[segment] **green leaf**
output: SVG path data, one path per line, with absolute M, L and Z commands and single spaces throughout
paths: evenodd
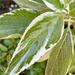
M 72 29 L 72 35 L 75 35 L 75 29 Z
M 63 0 L 66 5 L 72 3 L 70 2 L 74 2 L 74 0 Z
M 10 61 L 12 56 L 10 55 L 12 54 L 8 54 L 6 57 L 7 62 L 9 63 L 9 61 Z
M 22 34 L 25 30 L 26 28 L 32 20 L 40 14 L 39 12 L 28 9 L 20 8 L 22 9 L 18 9 L 13 11 L 9 13 L 6 13 L 0 16 L 0 39 L 5 38 L 15 38 L 22 35 L 19 34 Z M 10 36 L 9 37 L 9 35 L 10 35 Z
M 48 59 L 51 52 L 51 50 L 47 49 L 50 51 L 48 51 L 42 56 L 41 57 L 37 62 L 41 62 Z
M 75 1 L 73 0 L 43 0 L 43 1 L 47 6 L 53 10 L 57 11 L 61 11 L 65 12 L 69 11 L 69 4 Z
M 0 45 L 0 49 L 3 51 L 8 51 L 8 49 L 5 45 L 1 44 Z
M 12 0 L 15 2 L 21 7 L 27 8 L 35 10 L 42 12 L 50 11 L 49 7 L 48 9 L 47 6 L 45 4 L 37 2 L 30 0 Z
M 73 50 L 74 45 L 73 47 L 72 35 L 71 32 L 66 30 L 64 33 L 63 37 L 62 38 L 53 48 L 48 61 L 46 69 L 45 75 L 66 75 L 66 74 L 68 71 L 72 62 L 72 58 L 74 54 L 74 48 Z
M 74 65 L 75 61 L 75 35 L 71 36 L 73 37 L 74 49 L 74 56 L 72 60 L 71 67 L 71 69 Z
M 70 10 L 69 15 L 73 17 L 75 17 L 75 2 L 74 2 L 70 4 Z
M 16 74 L 16 75 L 20 73 L 20 72 L 34 64 L 37 60 L 38 61 L 41 56 L 45 54 L 45 52 L 49 51 L 45 49 L 49 48 L 51 49 L 55 44 L 57 42 L 61 39 L 63 30 L 63 25 L 64 27 L 63 20 L 63 15 L 61 14 L 59 14 L 51 12 L 47 12 L 43 14 L 42 14 L 33 20 L 29 26 L 28 26 L 23 35 L 16 49 L 15 53 L 14 53 L 10 63 L 7 69 L 7 70 L 4 75 L 12 75 Z
M 43 0 L 43 1 L 47 6 L 53 10 L 62 10 L 64 6 L 62 2 L 61 1 L 63 0 L 58 1 L 60 0 Z
M 4 45 L 8 46 L 13 45 L 13 43 L 11 39 L 5 39 L 3 42 Z
M 75 1 L 73 0 L 62 0 L 64 5 L 64 9 L 68 12 L 71 11 L 69 9 L 69 5 L 73 2 Z
M 32 1 L 36 1 L 42 3 L 44 2 L 41 0 L 34 0 Z
M 69 73 L 75 73 L 75 65 L 73 65 L 69 71 Z

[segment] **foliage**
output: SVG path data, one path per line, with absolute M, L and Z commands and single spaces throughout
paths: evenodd
M 0 75 L 4 75 L 3 74 L 6 69 L 7 65 L 8 65 L 13 53 L 14 52 L 17 45 L 19 41 L 19 38 L 15 39 L 10 39 L 0 40 L 0 42 L 2 46 L 7 48 L 8 50 L 7 51 L 3 51 L 3 47 L 2 50 L 0 46 L 0 55 L 4 54 L 2 55 L 4 56 L 0 56 Z M 34 74 L 39 75 L 39 74 L 43 75 L 44 74 L 46 65 L 46 61 L 42 62 L 36 63 L 30 67 L 26 70 L 20 73 L 19 75 L 24 75 L 22 74 L 27 75 L 36 75 Z
M 20 72 L 24 71 L 24 70 L 33 65 L 33 64 L 41 59 L 41 61 L 48 59 L 47 65 L 46 68 L 45 75 L 66 75 L 69 71 L 71 66 L 72 67 L 74 64 L 74 43 L 73 43 L 75 36 L 74 31 L 75 33 L 75 12 L 74 14 L 75 8 L 75 1 L 73 0 L 42 0 L 40 3 L 40 0 L 13 0 L 22 8 L 13 11 L 9 13 L 4 14 L 0 16 L 0 39 L 16 38 L 19 37 L 21 38 L 15 51 L 5 72 L 4 75 L 16 75 L 20 74 Z M 0 44 L 1 48 L 3 51 L 7 51 L 7 48 Z M 67 23 L 67 27 L 65 29 L 65 23 Z M 73 30 L 72 31 L 71 26 L 73 26 Z
M 15 39 L 10 39 L 0 40 L 0 44 L 1 42 L 0 47 L 0 74 L 3 75 L 4 71 L 5 71 L 8 64 L 12 56 L 13 52 L 14 52 L 17 45 L 19 41 L 19 38 Z
M 11 11 L 13 9 L 19 8 L 18 7 L 14 1 L 12 0 L 0 0 L 0 16 L 3 12 L 4 13 Z

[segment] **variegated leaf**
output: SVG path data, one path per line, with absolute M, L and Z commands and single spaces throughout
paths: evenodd
M 47 9 L 47 7 L 44 3 L 40 3 L 36 1 L 28 0 L 12 0 L 15 2 L 21 7 L 27 8 L 35 10 L 42 12 L 51 11 L 48 7 Z
M 47 6 L 53 10 L 57 11 L 61 11 L 66 12 L 66 10 L 69 11 L 69 4 L 72 2 L 74 2 L 74 0 L 43 0 L 43 1 Z
M 59 2 L 62 0 L 43 0 L 43 1 L 47 6 L 53 10 L 57 10 L 55 11 L 59 10 L 62 10 L 64 6 L 63 3 Z
M 41 0 L 31 0 L 34 1 L 42 3 L 44 2 Z
M 39 12 L 28 9 L 20 8 L 22 9 L 18 9 L 8 13 L 6 13 L 2 15 L 0 15 L 0 39 L 9 38 L 15 38 L 22 35 L 19 35 L 24 33 L 22 32 L 24 32 L 26 28 L 32 20 L 40 14 Z
M 61 39 L 63 31 L 64 26 L 63 21 L 63 15 L 61 14 L 59 14 L 51 12 L 47 12 L 43 14 L 42 14 L 33 20 L 27 28 L 24 33 L 16 49 L 15 53 L 14 53 L 10 63 L 4 75 L 14 75 L 14 74 L 16 75 L 20 73 L 20 72 L 34 64 L 37 60 L 38 61 L 41 56 L 45 54 L 45 52 L 49 51 L 45 49 L 51 48 L 50 49 Z
M 68 71 L 70 68 L 72 62 L 72 58 L 74 54 L 74 45 L 73 44 L 71 31 L 67 31 L 67 29 L 64 33 L 63 37 L 62 38 L 57 44 L 57 45 L 54 46 L 51 53 L 50 52 L 50 56 L 47 64 L 45 75 L 66 75 Z

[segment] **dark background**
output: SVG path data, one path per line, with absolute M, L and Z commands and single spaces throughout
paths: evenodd
M 12 10 L 18 8 L 18 5 L 16 8 L 15 6 L 16 4 L 12 1 L 14 0 L 0 0 L 0 14 L 2 14 L 10 11 L 10 7 L 12 9 Z M 13 5 L 15 7 L 11 7 Z

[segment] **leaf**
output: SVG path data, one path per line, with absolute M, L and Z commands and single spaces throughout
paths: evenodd
M 61 0 L 59 1 L 63 1 L 64 7 L 67 12 L 71 11 L 69 9 L 69 5 L 73 2 L 75 1 L 73 0 Z
M 72 35 L 74 46 L 74 54 L 71 65 L 70 69 L 74 66 L 75 60 L 75 35 Z
M 8 51 L 8 48 L 4 45 L 0 43 L 0 49 L 5 52 L 6 51 Z
M 7 54 L 6 52 L 2 52 L 1 54 L 0 52 L 0 62 L 2 58 L 3 60 L 4 58 Z
M 43 14 L 42 14 L 33 20 L 29 26 L 28 26 L 23 35 L 16 49 L 15 53 L 14 53 L 10 63 L 7 69 L 7 70 L 4 75 L 12 75 L 16 74 L 16 75 L 18 74 L 25 69 L 26 69 L 32 65 L 38 60 L 39 60 L 40 57 L 46 53 L 44 52 L 48 52 L 47 51 L 46 49 L 48 48 L 52 48 L 56 42 L 58 42 L 59 39 L 61 39 L 63 30 L 64 27 L 62 26 L 64 25 L 63 22 L 63 15 L 61 14 L 59 14 L 51 12 L 47 12 Z
M 75 72 L 75 65 L 74 65 L 70 68 L 69 73 L 70 73 L 74 74 Z
M 25 30 L 26 28 L 32 20 L 40 14 L 39 12 L 28 9 L 20 8 L 22 9 L 18 9 L 8 13 L 6 13 L 2 15 L 0 15 L 0 39 L 9 38 L 17 38 L 18 36 L 22 36 L 19 34 L 22 34 Z
M 53 10 L 62 10 L 64 6 L 63 3 L 59 2 L 63 0 L 43 0 L 43 1 L 47 6 Z
M 66 5 L 72 3 L 70 2 L 74 2 L 74 0 L 63 0 Z M 60 0 L 60 1 L 61 1 L 62 0 Z
M 70 11 L 69 15 L 73 17 L 75 17 L 75 2 L 74 2 L 70 4 Z
M 72 62 L 72 58 L 74 54 L 74 51 L 73 46 L 74 48 L 73 44 L 71 31 L 67 31 L 67 29 L 64 33 L 64 34 L 62 38 L 53 48 L 48 61 L 47 64 L 45 75 L 66 75 L 66 74 L 68 71 Z
M 42 56 L 41 57 L 37 62 L 41 62 L 47 60 L 48 59 L 51 52 L 51 51 L 52 50 L 48 49 L 50 51 L 48 51 Z
M 43 1 L 47 6 L 53 10 L 57 11 L 61 12 L 60 11 L 68 13 L 66 12 L 69 11 L 69 4 L 75 1 L 73 0 L 43 0 Z
M 32 1 L 36 1 L 42 3 L 44 2 L 41 0 L 34 0 Z
M 51 52 L 52 51 L 48 49 L 49 51 L 44 54 L 37 62 L 41 62 L 48 59 Z M 72 35 L 74 35 L 75 35 L 75 29 L 70 30 L 72 31 Z M 72 67 L 74 64 L 75 58 L 74 60 L 73 58 Z M 74 54 L 75 54 L 75 53 L 74 52 Z M 75 37 L 75 36 L 74 36 L 74 37 Z
M 72 29 L 72 35 L 75 35 L 75 29 Z
M 21 7 L 27 8 L 35 10 L 42 12 L 51 11 L 48 7 L 47 9 L 47 6 L 45 4 L 37 2 L 30 0 L 12 0 L 15 2 Z

